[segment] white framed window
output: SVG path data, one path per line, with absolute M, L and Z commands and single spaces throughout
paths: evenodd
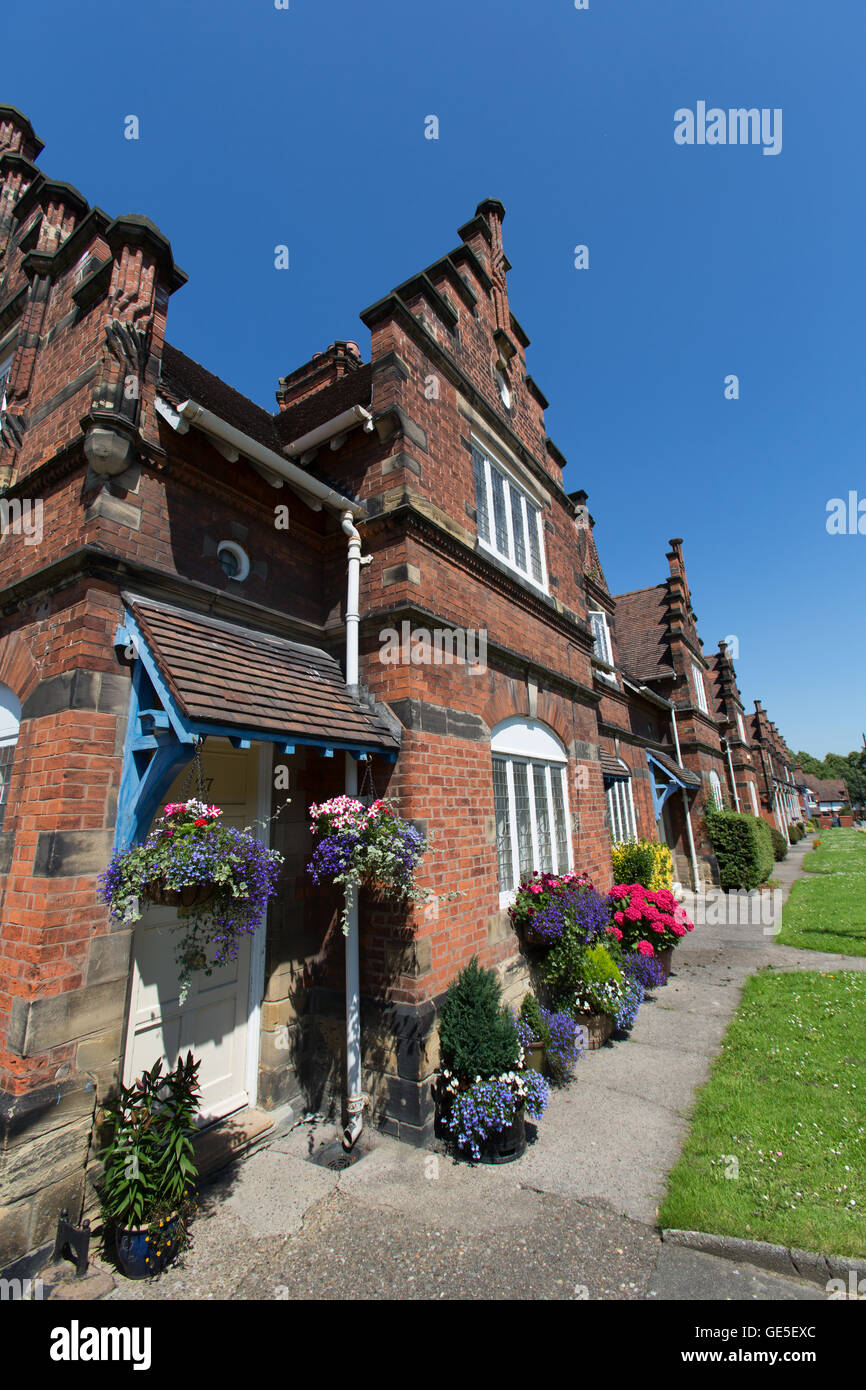
M 749 782 L 748 786 L 753 815 L 758 816 L 759 814 L 759 805 L 754 782 Z
M 0 830 L 2 830 L 8 799 L 8 786 L 19 732 L 21 709 L 20 702 L 11 689 L 4 684 L 0 684 Z
M 713 769 L 709 774 L 710 796 L 715 808 L 720 811 L 724 809 L 724 802 L 721 782 L 717 773 Z
M 497 463 L 493 463 L 486 452 L 474 443 L 473 459 L 478 535 L 481 545 L 496 555 L 518 573 L 546 592 L 547 584 L 544 554 L 541 508 L 525 493 L 507 471 Z
M 702 712 L 708 713 L 708 708 L 702 670 L 694 661 L 692 664 L 692 674 L 698 706 Z
M 609 817 L 611 838 L 613 842 L 630 841 L 637 841 L 638 838 L 632 788 L 630 779 L 605 778 L 605 786 Z
M 738 709 L 736 717 L 740 739 L 744 742 L 746 741 L 743 721 L 741 713 Z
M 613 657 L 607 614 L 602 610 L 589 610 L 588 614 L 594 637 L 594 656 L 612 667 Z M 600 672 L 599 674 L 606 680 L 616 683 L 616 675 L 612 672 Z
M 512 408 L 512 395 L 506 374 L 500 367 L 495 367 L 495 377 L 501 400 L 506 410 L 510 412 Z
M 8 356 L 0 361 L 0 416 L 6 410 L 6 390 L 8 381 L 11 374 L 14 356 L 14 354 Z
M 572 870 L 573 861 L 567 781 L 567 757 L 558 739 L 543 724 L 513 716 L 495 728 L 491 740 L 500 898 L 500 907 L 509 905 L 521 880 L 536 871 L 562 873 Z

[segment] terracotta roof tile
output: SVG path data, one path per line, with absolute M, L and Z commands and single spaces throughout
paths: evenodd
M 194 722 L 215 722 L 234 729 L 277 733 L 292 738 L 394 749 L 399 746 L 383 721 L 351 696 L 335 658 L 323 650 L 131 596 L 126 596 L 155 660 L 183 714 Z
M 660 585 L 615 596 L 614 635 L 619 664 L 628 672 L 640 680 L 660 680 L 673 675 L 667 636 L 667 585 Z

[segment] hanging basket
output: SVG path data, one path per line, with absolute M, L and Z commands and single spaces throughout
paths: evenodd
M 163 886 L 162 880 L 154 880 L 143 886 L 142 894 L 150 904 L 161 906 L 190 908 L 202 906 L 216 897 L 216 888 L 215 884 L 199 883 L 184 884 L 178 889 L 168 889 Z

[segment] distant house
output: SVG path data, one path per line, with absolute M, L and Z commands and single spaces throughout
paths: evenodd
M 849 802 L 848 790 L 844 779 L 821 779 L 809 774 L 804 774 L 804 781 L 809 799 L 810 815 L 838 815 Z

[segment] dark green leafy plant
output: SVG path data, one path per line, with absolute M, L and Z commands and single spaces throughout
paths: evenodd
M 540 1004 L 533 994 L 529 993 L 523 999 L 520 1010 L 520 1019 L 531 1033 L 532 1038 L 545 1044 L 549 1041 L 548 1032 Z
M 500 982 L 494 971 L 481 968 L 474 956 L 450 984 L 441 1010 L 440 1023 L 440 1048 L 443 1065 L 462 1082 L 473 1083 L 477 1076 L 487 1080 L 517 1068 L 520 1046 L 513 1016 L 502 1003 Z
M 788 848 L 788 844 L 783 834 L 773 827 L 769 827 L 772 843 L 774 856 L 774 860 L 777 862 L 783 861 L 786 856 Z
M 762 819 L 746 813 L 707 811 L 705 817 L 706 826 L 718 862 L 721 888 L 728 890 L 733 889 L 748 890 L 756 888 L 766 880 L 773 868 L 774 858 L 770 828 Z
M 101 1196 L 105 1221 L 118 1229 L 142 1226 L 176 1212 L 188 1217 L 194 1209 L 197 1172 L 193 1143 L 200 1100 L 198 1074 L 201 1064 L 189 1051 L 184 1062 L 180 1057 L 175 1068 L 163 1076 L 161 1059 L 129 1087 L 121 1085 L 118 1096 L 106 1104 L 103 1113 L 111 1128 L 111 1139 L 99 1154 L 105 1168 Z

